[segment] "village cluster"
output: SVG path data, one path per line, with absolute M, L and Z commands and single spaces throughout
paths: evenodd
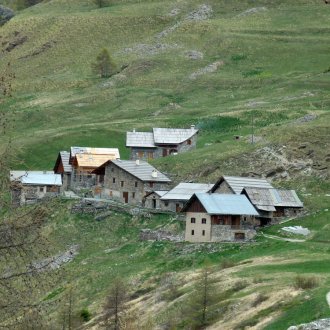
M 130 160 L 121 160 L 118 148 L 71 147 L 69 151 L 60 151 L 56 160 L 53 171 L 10 171 L 12 197 L 13 203 L 20 205 L 34 202 L 43 198 L 72 192 L 81 196 L 91 193 L 95 199 L 106 200 L 113 200 L 126 204 L 176 213 L 184 213 L 186 222 L 185 239 L 191 242 L 243 241 L 252 239 L 256 233 L 254 228 L 275 222 L 284 217 L 296 215 L 304 207 L 294 190 L 276 189 L 265 179 L 261 178 L 223 176 L 215 183 L 190 183 L 183 182 L 173 187 L 169 178 L 147 162 L 148 160 L 188 151 L 196 147 L 198 131 L 194 125 L 187 129 L 159 128 L 154 128 L 152 132 L 139 132 L 135 130 L 126 133 L 126 145 L 130 150 Z

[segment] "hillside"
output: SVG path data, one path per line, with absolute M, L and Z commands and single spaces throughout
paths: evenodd
M 148 228 L 182 232 L 182 223 L 166 216 L 155 216 L 149 220 L 116 213 L 99 222 L 88 216 L 70 214 L 70 203 L 60 202 L 47 229 L 47 234 L 54 239 L 59 252 L 74 244 L 79 244 L 79 254 L 65 269 L 74 280 L 77 299 L 76 314 L 84 307 L 91 311 L 93 319 L 85 327 L 96 329 L 110 280 L 117 274 L 131 283 L 130 300 L 132 329 L 186 329 L 188 320 L 181 316 L 186 312 L 179 307 L 189 302 L 189 295 L 202 267 L 209 265 L 218 299 L 212 307 L 211 329 L 286 329 L 290 325 L 330 316 L 325 297 L 330 285 L 329 252 L 329 223 L 330 99 L 329 28 L 330 6 L 319 0 L 244 0 L 238 1 L 216 0 L 111 0 L 111 6 L 98 8 L 92 0 L 50 0 L 17 12 L 14 18 L 0 28 L 0 72 L 4 71 L 8 62 L 15 77 L 12 81 L 13 96 L 0 104 L 1 108 L 13 115 L 12 146 L 17 160 L 11 164 L 13 169 L 52 169 L 58 152 L 73 145 L 103 147 L 119 147 L 123 160 L 129 156 L 125 145 L 125 131 L 134 129 L 147 130 L 154 126 L 165 127 L 187 127 L 194 123 L 200 130 L 197 149 L 192 152 L 155 160 L 153 164 L 167 173 L 174 181 L 187 180 L 212 183 L 221 175 L 264 175 L 276 185 L 296 189 L 305 204 L 308 215 L 291 223 L 308 227 L 312 232 L 305 242 L 295 243 L 271 239 L 260 234 L 253 244 L 233 244 L 199 245 L 165 242 L 140 242 L 138 230 Z M 109 79 L 102 79 L 93 74 L 91 66 L 102 48 L 107 48 L 121 70 Z M 317 279 L 317 287 L 307 290 L 295 287 L 296 274 Z M 65 279 L 50 295 L 50 300 L 66 293 L 69 280 Z M 284 236 L 279 226 L 263 230 L 266 234 Z M 251 143 L 252 125 L 255 143 Z M 0 2 L 10 7 L 10 0 Z

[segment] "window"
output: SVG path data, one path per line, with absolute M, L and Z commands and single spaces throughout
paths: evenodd
M 148 159 L 153 159 L 154 157 L 154 156 L 153 152 L 148 152 Z
M 124 187 L 124 181 L 121 181 L 121 187 Z
M 149 182 L 149 186 L 152 188 L 154 186 L 154 182 Z
M 202 230 L 202 236 L 205 236 L 205 230 Z
M 114 177 L 112 181 L 114 184 L 116 181 L 116 179 Z
M 196 223 L 196 219 L 195 218 L 191 218 L 191 223 Z
M 194 233 L 194 230 L 191 230 L 191 234 L 193 237 Z
M 136 180 L 135 182 L 135 186 L 137 189 L 138 185 L 138 182 Z
M 192 143 L 191 139 L 188 139 L 187 141 L 187 145 L 191 145 Z
M 132 192 L 132 198 L 135 198 L 135 192 Z
M 111 172 L 114 172 L 114 168 L 111 168 Z
M 170 204 L 168 203 L 170 202 L 166 201 L 164 203 L 166 207 Z
M 201 224 L 206 224 L 206 218 L 202 218 L 201 222 L 203 223 Z

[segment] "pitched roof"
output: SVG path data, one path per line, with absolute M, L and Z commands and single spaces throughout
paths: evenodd
M 244 177 L 226 176 L 222 176 L 217 182 L 211 190 L 211 192 L 213 192 L 219 187 L 221 183 L 225 181 L 228 184 L 235 194 L 240 194 L 245 187 L 266 188 L 273 188 L 273 186 L 265 179 L 258 178 Z
M 189 129 L 169 128 L 153 128 L 153 132 L 137 132 L 135 131 L 126 133 L 126 147 L 142 147 L 155 148 L 159 144 L 178 144 L 183 142 L 189 139 L 193 136 L 198 133 L 198 129 L 193 126 Z
M 83 153 L 81 154 L 76 154 L 76 158 L 78 166 L 80 167 L 97 168 L 109 160 L 113 160 L 117 158 L 115 154 L 102 155 L 104 154 L 88 154 Z
M 154 136 L 152 132 L 138 132 L 135 131 L 131 132 L 127 132 L 126 135 L 126 146 L 129 147 L 149 147 L 154 148 L 156 147 L 154 143 Z
M 197 198 L 203 206 L 208 214 L 213 214 L 236 215 L 258 215 L 258 213 L 245 195 L 224 194 L 195 193 L 192 198 Z M 184 208 L 188 207 L 189 201 Z
M 302 203 L 294 190 L 275 189 L 255 188 L 245 188 L 243 191 L 245 192 L 253 205 L 258 209 L 266 211 L 276 211 L 275 207 L 303 207 L 303 203 Z
M 115 159 L 120 158 L 119 149 L 117 148 L 101 148 L 83 147 L 71 147 L 70 150 L 71 157 L 75 157 L 77 153 L 78 154 L 84 154 L 103 155 L 111 155 Z
M 167 193 L 169 191 L 164 191 L 159 190 L 155 191 L 152 191 L 148 193 L 147 193 L 145 197 L 147 197 L 153 194 L 155 194 L 159 196 L 160 197 L 161 197 Z
M 10 181 L 17 181 L 23 183 L 21 184 L 42 185 L 52 185 L 61 186 L 62 184 L 61 174 L 54 174 L 54 172 L 50 171 L 10 171 Z
M 192 127 L 188 129 L 166 128 L 153 128 L 153 131 L 155 144 L 178 144 L 183 142 L 189 139 L 197 133 L 198 133 L 198 129 L 196 129 L 193 125 Z
M 195 183 L 179 183 L 179 184 L 162 197 L 161 200 L 182 200 L 186 201 L 190 199 L 193 194 L 199 192 L 208 192 L 213 186 L 213 184 Z
M 72 167 L 69 163 L 70 155 L 70 153 L 66 151 L 60 151 L 60 155 L 62 162 L 64 170 L 64 172 L 72 172 Z
M 136 177 L 142 181 L 145 181 L 150 182 L 148 181 L 157 182 L 170 182 L 171 180 L 166 176 L 151 165 L 148 163 L 144 161 L 139 161 L 138 165 L 136 161 L 124 160 L 112 160 L 111 162 L 125 171 Z M 155 173 L 155 176 L 152 176 L 153 172 Z

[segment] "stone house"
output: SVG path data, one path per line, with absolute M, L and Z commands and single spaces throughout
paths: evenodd
M 70 159 L 70 153 L 66 151 L 60 151 L 57 158 L 55 165 L 53 170 L 55 174 L 60 174 L 62 178 L 62 190 L 65 191 L 69 189 L 70 189 L 71 178 L 72 170 L 72 165 L 69 163 Z
M 134 160 L 138 159 L 145 160 L 163 157 L 173 154 L 189 151 L 196 148 L 198 130 L 193 124 L 189 129 L 167 128 L 153 128 L 153 132 L 138 132 L 135 130 L 126 133 L 126 147 L 130 148 L 130 159 Z
M 10 171 L 11 193 L 13 205 L 20 205 L 32 203 L 46 197 L 54 197 L 59 195 L 62 184 L 61 174 L 56 174 L 51 171 Z
M 245 195 L 226 194 L 195 193 L 182 210 L 186 216 L 185 240 L 191 242 L 202 242 L 247 241 L 252 239 L 256 234 L 253 224 L 254 218 L 258 213 Z
M 117 160 L 112 160 L 105 163 L 98 168 L 93 173 L 97 175 L 97 184 L 94 190 L 94 194 L 96 197 L 112 199 L 125 203 L 142 206 L 146 195 L 153 191 L 157 191 L 166 190 L 171 180 L 145 161 Z
M 245 177 L 227 176 L 222 176 L 214 185 L 210 191 L 210 193 L 229 194 L 241 194 L 242 190 L 246 187 L 261 188 L 274 188 L 266 179 L 260 178 Z
M 70 154 L 70 160 L 69 162 L 72 166 L 72 172 L 70 185 L 72 189 L 89 188 L 95 185 L 96 181 L 96 176 L 92 172 L 103 164 L 109 160 L 113 160 L 121 158 L 120 156 L 118 148 L 101 148 L 79 147 L 71 147 Z
M 196 183 L 179 183 L 179 184 L 161 197 L 160 198 L 160 207 L 162 210 L 166 210 L 179 213 L 183 207 L 188 201 L 194 193 L 204 192 L 208 192 L 212 188 L 214 184 Z
M 260 221 L 260 225 L 265 225 L 277 219 L 284 217 L 297 215 L 301 211 L 303 207 L 303 203 L 302 203 L 294 190 L 290 190 L 269 188 L 257 188 L 247 187 L 243 189 L 242 194 L 244 194 L 254 206 L 257 210 L 259 214 L 258 218 Z

